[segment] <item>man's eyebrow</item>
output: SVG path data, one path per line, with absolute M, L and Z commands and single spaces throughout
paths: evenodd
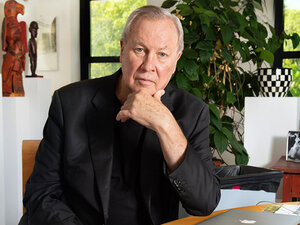
M 137 45 L 144 46 L 142 47 L 147 47 L 143 42 L 139 41 L 135 44 Z M 158 49 L 160 51 L 164 50 L 168 50 L 169 49 L 168 46 L 164 46 Z
M 160 52 L 162 50 L 168 50 L 168 47 L 167 46 L 163 46 L 165 47 L 159 48 Z
M 142 45 L 140 46 L 146 47 L 144 43 L 139 41 L 135 44 L 138 45 Z

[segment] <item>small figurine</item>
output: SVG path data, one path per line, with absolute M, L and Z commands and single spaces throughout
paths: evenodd
M 29 77 L 36 78 L 40 78 L 44 76 L 38 75 L 36 74 L 37 60 L 37 44 L 36 40 L 38 32 L 39 26 L 38 28 L 38 24 L 36 21 L 32 21 L 30 24 L 29 30 L 31 34 L 31 38 L 29 40 L 29 44 L 28 42 L 29 48 L 29 54 L 30 62 L 31 68 L 30 66 L 31 72 L 31 76 L 29 75 L 25 76 L 29 78 L 31 78 Z
M 23 15 L 24 13 L 24 6 L 14 0 L 9 0 L 5 2 L 4 10 L 5 16 L 2 26 L 2 49 L 7 52 L 4 56 L 2 68 L 2 88 L 3 96 L 24 96 L 24 90 L 23 86 L 22 73 L 25 69 L 25 53 L 27 52 L 26 29 L 26 23 L 22 21 L 23 22 L 18 22 L 17 17 L 19 13 Z

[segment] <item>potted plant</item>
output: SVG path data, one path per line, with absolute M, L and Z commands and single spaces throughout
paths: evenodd
M 236 164 L 247 164 L 249 159 L 248 154 L 243 144 L 243 113 L 245 97 L 258 95 L 259 88 L 255 69 L 260 67 L 264 60 L 272 66 L 274 59 L 274 53 L 281 45 L 284 39 L 291 39 L 296 47 L 299 42 L 299 36 L 283 34 L 277 37 L 274 29 L 270 24 L 258 21 L 255 10 L 262 11 L 262 0 L 167 0 L 162 3 L 163 8 L 176 7 L 172 12 L 181 20 L 183 26 L 185 47 L 182 55 L 177 65 L 177 69 L 171 82 L 201 98 L 209 105 L 211 123 L 209 129 L 211 150 L 222 159 L 222 155 L 226 150 L 234 155 Z M 250 69 L 244 69 L 244 64 L 250 65 Z M 272 37 L 268 39 L 268 30 Z

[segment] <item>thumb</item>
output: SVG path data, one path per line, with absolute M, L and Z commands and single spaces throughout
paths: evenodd
M 161 95 L 162 97 L 165 93 L 165 90 L 159 90 L 152 96 L 156 99 L 159 100 L 161 100 Z

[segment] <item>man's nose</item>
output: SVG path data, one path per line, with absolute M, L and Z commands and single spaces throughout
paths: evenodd
M 155 67 L 155 58 L 154 54 L 148 53 L 150 54 L 147 54 L 145 55 L 142 67 L 145 71 L 153 71 Z

